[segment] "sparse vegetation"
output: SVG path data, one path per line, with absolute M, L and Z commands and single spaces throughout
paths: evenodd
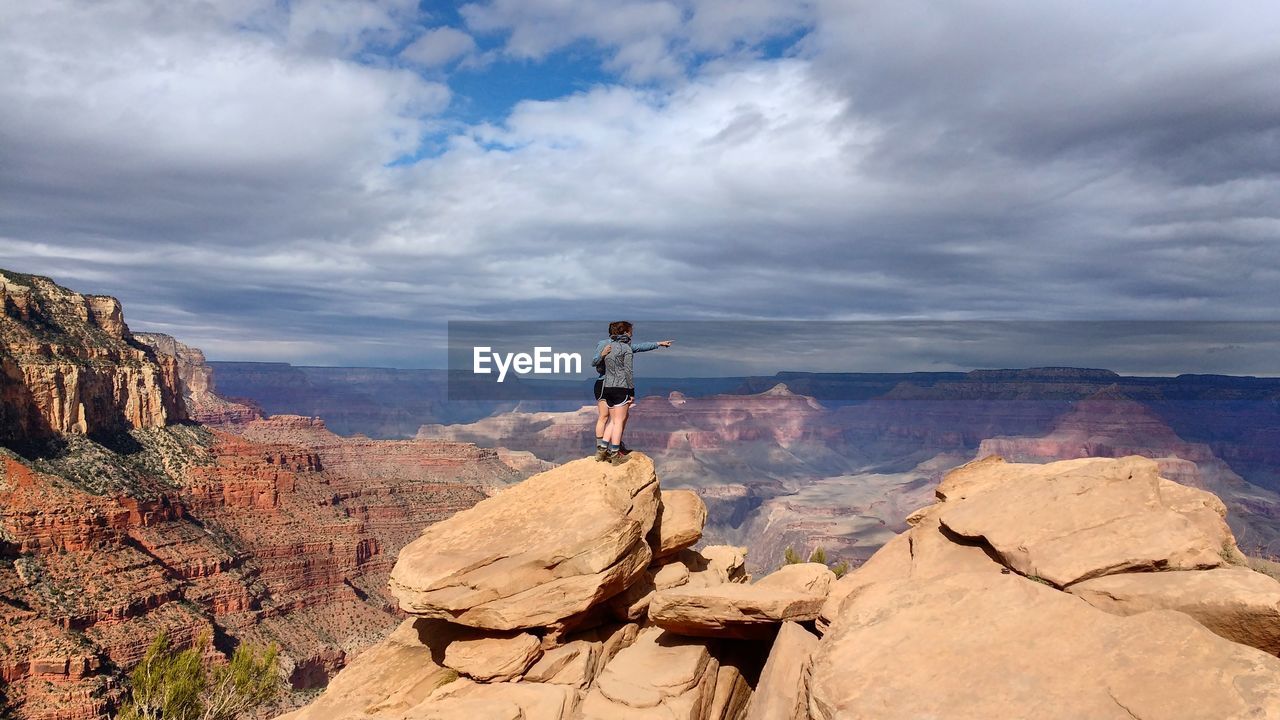
M 279 692 L 281 684 L 276 662 L 278 650 L 274 645 L 263 650 L 245 645 L 238 647 L 226 664 L 208 664 L 205 659 L 211 638 L 202 636 L 191 649 L 179 650 L 171 649 L 166 635 L 162 632 L 152 643 L 143 659 L 131 674 L 130 700 L 121 708 L 120 720 L 234 720 L 273 700 Z
M 788 565 L 806 562 L 828 565 L 837 578 L 843 577 L 852 568 L 846 560 L 840 560 L 832 564 L 825 550 L 820 546 L 816 547 L 809 555 L 807 562 L 794 548 L 789 546 L 785 549 L 783 557 L 783 564 Z

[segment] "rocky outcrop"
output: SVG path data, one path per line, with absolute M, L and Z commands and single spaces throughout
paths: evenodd
M 1160 477 L 1156 462 L 1136 457 L 1119 460 L 1083 459 L 1040 465 L 1016 465 L 991 458 L 950 473 L 937 490 L 947 502 L 937 516 L 945 531 L 986 543 L 1008 567 L 1024 575 L 1041 578 L 1059 587 L 1094 577 L 1133 570 L 1203 569 L 1221 566 L 1238 550 L 1225 521 L 1226 509 L 1213 494 L 1182 486 Z
M 0 271 L 0 444 L 11 445 L 40 441 L 64 433 L 120 433 L 131 429 L 160 427 L 187 417 L 179 394 L 175 359 L 160 355 L 133 337 L 124 321 L 119 301 L 110 297 L 77 294 L 42 277 Z
M 775 640 L 751 700 L 746 720 L 797 720 L 807 717 L 806 693 L 811 657 L 819 642 L 819 638 L 796 623 L 788 622 L 782 625 Z
M 624 589 L 641 575 L 654 554 L 646 539 L 657 517 L 660 495 L 652 464 L 643 454 L 635 453 L 619 468 L 590 459 L 580 460 L 530 478 L 425 531 L 402 551 L 391 576 L 391 587 L 403 610 L 421 616 L 442 618 L 470 626 L 501 630 L 546 626 L 578 614 Z
M 687 490 L 663 490 L 662 494 L 661 511 L 655 525 L 655 531 L 658 536 L 654 546 L 655 557 L 665 557 L 691 546 L 700 540 L 707 517 L 707 508 L 702 499 L 694 492 Z
M 1194 532 L 1173 535 L 1185 548 L 1169 543 L 1168 524 L 1150 523 L 1143 515 L 1172 513 L 1203 533 L 1217 532 L 1220 507 L 1202 492 L 1160 478 L 1151 460 L 1134 457 L 1031 465 L 988 459 L 952 470 L 938 488 L 938 502 L 908 514 L 909 529 L 839 581 L 821 564 L 793 564 L 752 584 L 745 582 L 740 548 L 686 549 L 658 559 L 613 598 L 599 598 L 573 617 L 519 631 L 462 627 L 454 619 L 419 619 L 358 659 L 317 702 L 292 720 L 445 717 L 684 719 L 696 720 L 880 718 L 1103 718 L 1155 720 L 1205 718 L 1280 718 L 1280 661 L 1270 649 L 1280 625 L 1275 613 L 1278 583 L 1243 566 L 1229 534 L 1218 538 L 1226 548 L 1212 568 L 1171 570 L 1205 540 Z M 582 465 L 525 481 L 548 496 L 593 482 L 631 486 L 624 468 L 602 465 L 588 473 Z M 1028 540 L 1015 552 L 1016 538 L 987 530 L 966 535 L 951 527 L 1018 509 L 1021 524 L 1004 519 Z M 483 637 L 502 651 L 474 653 L 480 660 L 456 681 L 440 674 L 440 664 Z M 364 677 L 367 658 L 387 657 L 389 681 L 375 694 L 349 685 L 347 671 Z M 454 523 L 490 527 L 510 511 L 488 500 Z M 559 603 L 556 587 L 519 582 L 530 605 Z M 807 598 L 800 624 L 769 604 L 782 595 Z M 646 595 L 650 602 L 634 624 L 610 622 L 618 607 L 632 608 Z M 405 646 L 417 643 L 418 679 L 403 670 Z M 1095 542 L 1098 527 L 1130 527 L 1108 543 Z M 439 558 L 454 578 L 466 577 L 473 567 Z M 645 477 L 651 470 L 647 456 L 636 453 L 631 461 Z M 764 631 L 740 641 L 742 623 Z M 581 536 L 562 528 L 560 542 L 581 542 Z M 1112 556 L 1148 558 L 1150 562 L 1115 562 Z M 1047 568 L 1060 586 L 1029 570 Z M 1047 504 L 1041 516 L 1026 517 L 1037 503 Z M 807 623 L 820 615 L 821 639 Z M 1077 522 L 1087 511 L 1095 523 Z
M 584 720 L 614 720 L 618 718 L 639 717 L 706 718 L 713 700 L 719 665 L 704 643 L 667 633 L 659 628 L 653 627 L 642 631 L 632 645 L 624 649 L 606 666 L 592 689 L 583 698 L 580 717 Z
M 679 546 L 698 536 L 700 512 L 689 512 L 688 498 L 661 492 L 649 457 L 637 452 L 620 467 L 587 459 L 553 469 L 507 489 L 444 522 L 431 526 L 401 554 L 391 582 L 405 610 L 421 616 L 414 621 L 424 684 L 398 680 L 389 691 L 405 698 L 404 688 L 433 683 L 441 665 L 454 669 L 463 678 L 414 697 L 412 706 L 354 691 L 345 699 L 332 689 L 293 718 L 507 717 L 584 718 L 685 717 L 697 720 L 739 720 L 745 712 L 751 685 L 741 667 L 716 641 L 671 634 L 650 623 L 648 601 L 659 587 L 686 584 L 697 576 L 700 587 L 746 580 L 741 547 L 712 547 L 700 552 L 685 548 L 654 559 L 665 535 L 654 527 L 658 517 L 673 519 Z M 399 658 L 414 637 L 402 628 L 388 641 L 372 649 L 351 665 L 361 675 L 369 657 Z M 341 691 L 350 686 L 340 673 L 334 684 Z
M 894 720 L 906 717 L 990 718 L 1203 718 L 1210 707 L 1213 718 L 1280 717 L 1280 660 L 1259 651 L 1221 639 L 1179 612 L 1154 612 L 1123 619 L 1096 610 L 1072 596 L 1012 573 L 964 573 L 925 583 L 900 582 L 848 600 L 814 656 L 808 703 L 809 718 L 845 717 Z M 927 637 L 920 653 L 902 652 Z
M 177 365 L 178 388 L 183 400 L 187 414 L 192 420 L 209 425 L 220 425 L 246 422 L 262 418 L 262 412 L 248 404 L 229 401 L 218 395 L 216 391 L 213 370 L 208 364 L 202 351 L 184 344 L 171 336 L 159 333 L 134 333 L 135 339 L 148 346 L 160 356 L 173 358 Z
M 523 675 L 542 654 L 540 639 L 526 632 L 516 632 L 505 635 L 478 635 L 473 637 L 461 636 L 448 643 L 445 650 L 443 664 L 461 674 L 482 682 L 507 681 Z
M 1208 494 L 1159 478 L 1154 461 L 1135 457 L 1114 460 L 1075 460 L 1042 465 L 1014 464 L 993 457 L 952 470 L 937 490 L 941 502 L 910 515 L 911 528 L 834 586 L 821 613 L 826 631 L 814 656 L 808 691 L 808 718 L 894 718 L 939 715 L 961 718 L 1028 716 L 1052 718 L 1199 718 L 1211 706 L 1215 718 L 1274 717 L 1280 715 L 1280 660 L 1265 652 L 1227 640 L 1187 614 L 1158 609 L 1180 604 L 1188 610 L 1218 606 L 1212 568 L 1242 560 L 1229 533 L 1220 536 L 1221 506 Z M 1169 602 L 1145 604 L 1135 593 L 1127 614 L 1121 599 L 1105 613 L 1054 585 L 1092 596 L 1101 607 L 1108 583 L 1121 587 L 1165 586 L 1164 579 L 1197 576 L 1184 593 L 1152 592 Z M 1005 523 L 1000 532 L 972 532 L 968 520 L 1001 516 Z M 1215 557 L 1201 562 L 1204 543 L 1217 543 Z M 928 652 L 903 654 L 902 647 L 924 642 Z M 1260 576 L 1240 584 L 1258 588 L 1275 582 Z M 1183 564 L 1210 569 L 1151 572 Z M 965 672 L 954 673 L 953 658 L 963 658 Z M 1261 611 L 1254 621 L 1279 627 Z M 957 516 L 967 535 L 948 525 Z M 1254 572 L 1234 565 L 1229 572 Z M 1017 518 L 1000 513 L 1021 509 Z M 1103 543 L 1098 533 L 1115 536 Z
M 1189 615 L 1205 627 L 1226 639 L 1280 656 L 1280 581 L 1245 567 L 1233 566 L 1208 570 L 1150 573 L 1127 573 L 1088 580 L 1072 585 L 1068 591 L 1098 608 L 1114 614 L 1128 616 L 1155 610 L 1175 610 Z
M 802 563 L 786 566 L 751 585 L 724 581 L 694 585 L 689 583 L 657 591 L 649 604 L 648 617 L 657 626 L 686 635 L 718 637 L 753 638 L 769 637 L 776 632 L 780 623 L 811 621 L 817 618 L 835 576 L 824 564 Z

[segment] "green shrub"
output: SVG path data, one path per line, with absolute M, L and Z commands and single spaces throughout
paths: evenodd
M 824 549 L 820 545 L 812 551 L 808 560 L 809 563 L 827 564 L 827 557 Z
M 848 562 L 843 559 L 831 567 L 832 572 L 833 572 L 838 580 L 850 571 L 850 566 Z
M 274 644 L 263 651 L 245 644 L 237 648 L 227 663 L 209 666 L 202 659 L 209 646 L 209 635 L 202 636 L 191 649 L 179 651 L 171 649 L 166 635 L 162 632 L 152 643 L 143 659 L 131 674 L 130 700 L 121 709 L 119 720 L 233 720 L 273 700 L 281 689 L 276 663 L 278 651 Z
M 784 564 L 797 564 L 803 562 L 800 555 L 791 547 L 787 547 L 784 552 Z

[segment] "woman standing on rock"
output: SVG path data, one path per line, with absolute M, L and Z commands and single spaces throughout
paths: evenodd
M 598 356 L 605 367 L 598 399 L 608 410 L 607 424 L 601 437 L 597 438 L 596 460 L 620 464 L 627 459 L 627 451 L 622 441 L 630 407 L 635 397 L 635 387 L 633 371 L 633 358 L 635 353 L 651 351 L 660 347 L 671 347 L 672 340 L 632 344 L 633 324 L 626 321 L 617 321 L 609 325 L 610 343 L 598 352 Z

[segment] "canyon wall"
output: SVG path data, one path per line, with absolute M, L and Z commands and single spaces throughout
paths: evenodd
M 43 279 L 4 273 L 2 331 L 5 380 L 0 407 L 6 435 L 0 439 L 0 715 L 32 720 L 84 720 L 109 716 L 124 694 L 126 675 L 160 631 L 181 648 L 207 634 L 220 655 L 245 642 L 278 645 L 289 689 L 283 707 L 303 701 L 352 658 L 395 626 L 401 615 L 387 589 L 387 577 L 401 547 L 413 540 L 424 526 L 470 506 L 523 474 L 495 450 L 442 440 L 378 441 L 337 436 L 316 418 L 290 416 L 264 418 L 254 407 L 220 398 L 202 353 L 164 335 L 130 333 L 115 300 L 78 295 Z
M 135 339 L 125 323 L 120 305 L 115 298 L 74 293 L 45 278 L 0 270 L 0 397 L 3 409 L 0 422 L 0 443 L 25 442 L 50 438 L 60 433 L 108 433 L 138 428 L 153 428 L 184 419 L 185 411 L 177 392 L 177 362 L 171 357 L 159 355 Z

